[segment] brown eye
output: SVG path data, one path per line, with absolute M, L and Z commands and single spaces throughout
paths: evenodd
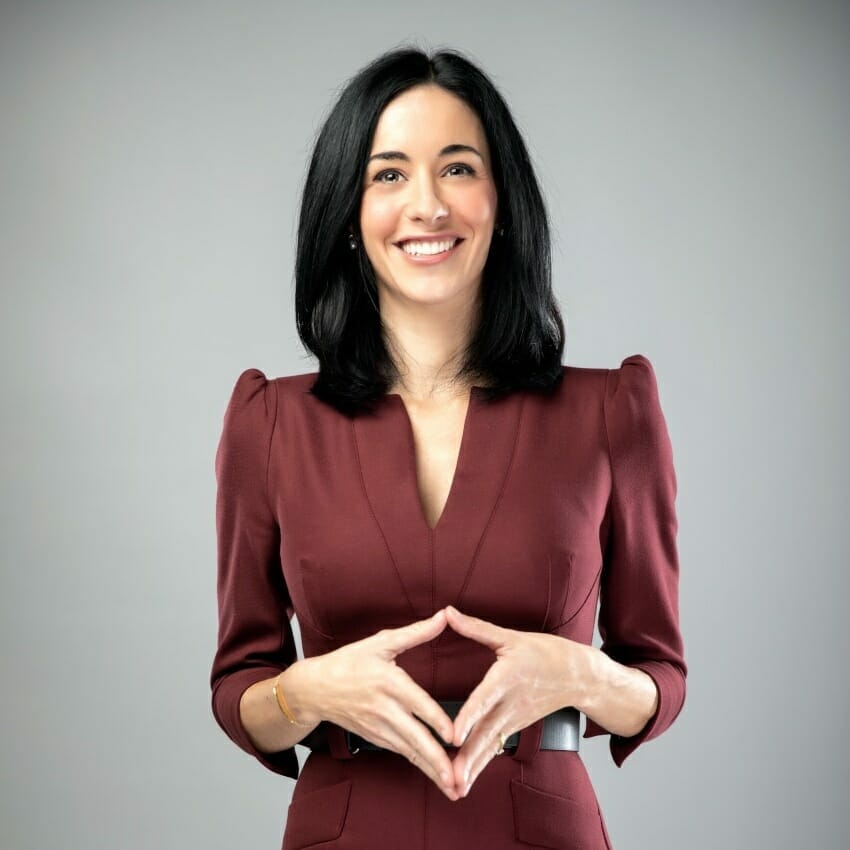
M 388 169 L 382 171 L 375 175 L 373 179 L 374 182 L 379 182 L 390 183 L 399 182 L 396 180 L 389 180 L 389 181 L 382 179 L 387 175 L 391 175 L 391 174 L 400 176 L 398 171 L 393 169 Z

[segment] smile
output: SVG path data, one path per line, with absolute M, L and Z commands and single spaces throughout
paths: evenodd
M 464 240 L 458 238 L 438 242 L 430 241 L 419 242 L 411 240 L 396 246 L 409 261 L 419 265 L 439 263 L 453 255 Z

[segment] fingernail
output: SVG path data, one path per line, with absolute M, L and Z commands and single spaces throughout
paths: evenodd
M 464 771 L 463 780 L 465 788 L 468 788 L 470 775 L 470 767 L 468 766 Z

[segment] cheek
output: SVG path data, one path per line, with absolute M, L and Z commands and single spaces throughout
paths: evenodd
M 382 240 L 394 234 L 397 228 L 398 212 L 396 205 L 390 199 L 377 197 L 364 200 L 361 208 L 360 223 L 361 231 L 366 239 L 377 239 Z
M 492 189 L 482 187 L 481 191 L 470 193 L 463 199 L 462 210 L 463 217 L 472 225 L 486 225 L 494 222 L 496 207 L 496 195 Z

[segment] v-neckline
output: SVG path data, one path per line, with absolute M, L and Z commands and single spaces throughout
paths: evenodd
M 443 510 L 433 529 L 427 524 L 418 486 L 412 424 L 400 396 L 382 395 L 372 413 L 351 418 L 353 444 L 366 502 L 389 557 L 389 562 L 414 618 L 421 619 L 449 603 L 459 608 L 468 579 L 477 562 L 477 554 L 496 514 L 510 474 L 517 449 L 526 394 L 518 392 L 485 404 L 480 387 L 470 393 L 462 437 L 452 482 Z M 376 563 L 376 581 L 380 581 L 382 567 Z
M 415 502 L 419 508 L 418 515 L 419 521 L 429 535 L 436 535 L 456 498 L 457 484 L 465 459 L 467 444 L 469 440 L 470 424 L 481 388 L 477 385 L 472 385 L 469 394 L 462 429 L 460 445 L 449 488 L 445 502 L 434 526 L 429 525 L 420 493 L 421 491 L 416 455 L 416 444 L 412 421 L 407 407 L 399 393 L 388 393 L 383 396 L 398 407 L 407 424 L 408 456 L 408 480 L 412 486 Z

